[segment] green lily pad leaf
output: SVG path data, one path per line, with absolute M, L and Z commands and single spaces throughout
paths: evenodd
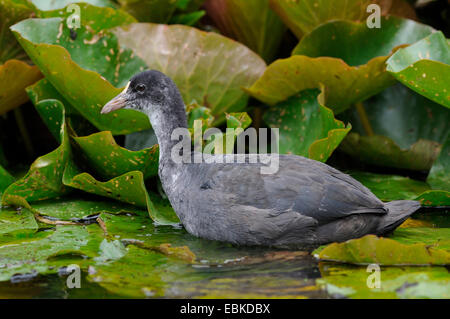
M 343 151 L 369 164 L 414 170 L 429 170 L 438 156 L 442 144 L 449 134 L 448 125 L 450 118 L 450 111 L 401 85 L 401 83 L 387 89 L 380 94 L 366 101 L 355 109 L 351 111 L 348 120 L 353 124 L 353 130 L 340 146 Z
M 306 90 L 271 108 L 264 114 L 264 119 L 270 127 L 280 129 L 279 136 L 280 134 L 279 145 L 280 153 L 287 154 L 295 154 L 311 158 L 320 161 L 325 162 L 331 154 L 351 129 L 351 125 L 345 126 L 345 124 L 335 119 L 331 110 L 324 106 L 318 101 L 320 93 L 316 88 L 311 90 Z
M 103 131 L 89 136 L 81 137 L 73 137 L 73 139 L 82 151 L 82 156 L 88 163 L 91 169 L 103 179 L 108 179 L 119 176 L 131 171 L 141 171 L 145 178 L 158 175 L 159 149 L 158 145 L 138 151 L 130 151 L 118 145 L 109 131 Z
M 61 101 L 64 105 L 66 113 L 66 120 L 70 128 L 80 135 L 88 135 L 98 131 L 97 129 L 73 107 L 54 87 L 48 80 L 45 78 L 26 88 L 26 91 L 33 104 L 36 105 L 41 101 L 48 99 L 53 99 Z M 57 141 L 59 141 L 59 133 L 60 129 L 59 124 L 51 120 L 53 118 L 51 113 L 45 112 L 49 110 L 42 108 L 36 108 L 41 117 L 41 118 Z
M 298 1 L 282 0 L 270 0 L 271 6 L 284 22 L 294 33 L 300 39 L 303 34 L 307 34 L 320 25 L 328 21 L 335 20 L 341 20 L 362 21 L 366 16 L 366 10 L 368 5 L 374 1 L 362 0 L 345 0 L 332 2 L 324 0 L 302 0 Z
M 421 194 L 416 200 L 420 201 L 422 206 L 437 206 L 446 207 L 450 206 L 450 191 L 431 190 Z
M 108 115 L 101 115 L 100 111 L 103 105 L 119 93 L 120 89 L 114 88 L 124 86 L 132 75 L 145 69 L 146 67 L 143 61 L 133 55 L 131 51 L 121 49 L 114 35 L 107 32 L 96 34 L 84 26 L 77 30 L 77 39 L 72 40 L 69 29 L 61 18 L 50 18 L 48 19 L 29 19 L 14 25 L 11 29 L 34 62 L 59 93 L 87 119 L 100 130 L 110 130 L 114 134 L 126 134 L 131 132 L 149 128 L 150 126 L 147 116 L 142 113 L 132 110 L 121 110 Z M 98 15 L 100 19 L 106 8 L 98 8 Z
M 29 59 L 26 54 L 17 42 L 9 27 L 15 23 L 27 18 L 31 17 L 33 13 L 33 9 L 25 3 L 20 3 L 10 0 L 0 0 L 0 83 L 2 83 L 0 90 L 0 115 L 1 115 L 19 106 L 27 101 L 27 96 L 24 89 L 29 85 L 40 79 L 42 76 L 39 70 L 36 66 L 30 66 L 25 61 Z
M 90 193 L 110 198 L 136 206 L 147 209 L 150 216 L 153 220 L 161 224 L 175 224 L 180 222 L 173 210 L 160 210 L 154 206 L 145 187 L 143 174 L 139 171 L 132 171 L 104 182 L 98 181 L 91 175 L 87 173 L 82 173 L 73 164 L 66 167 L 63 179 L 65 185 Z
M 420 94 L 435 102 L 450 108 L 450 89 L 447 87 L 450 82 L 450 46 L 442 32 L 439 31 L 408 47 L 398 50 L 387 62 L 387 70 L 398 80 L 403 84 Z
M 450 295 L 448 272 L 445 267 L 420 267 L 416 266 L 408 267 L 381 267 L 381 280 L 379 288 L 368 286 L 368 277 L 375 272 L 367 271 L 367 267 L 361 267 L 350 265 L 340 265 L 329 263 L 320 263 L 321 278 L 316 281 L 319 287 L 326 290 L 331 296 L 340 298 L 347 297 L 361 299 L 409 299 L 414 298 L 421 299 L 428 298 L 447 299 Z
M 398 228 L 390 238 L 404 244 L 410 244 L 423 243 L 432 246 L 437 246 L 442 249 L 450 250 L 450 245 L 449 228 L 439 228 L 417 227 L 411 228 Z
M 81 256 L 86 256 L 91 258 L 96 256 L 102 239 L 100 230 L 97 225 L 92 225 L 88 226 L 57 226 L 53 229 L 48 231 L 46 236 L 35 240 L 20 242 L 16 244 L 8 243 L 4 245 L 0 245 L 0 281 L 8 280 L 15 275 L 20 274 L 39 274 L 58 273 L 59 266 L 68 265 L 74 263 L 66 260 L 49 262 L 49 259 L 70 254 L 77 254 Z M 88 259 L 79 258 L 76 263 L 80 265 Z
M 36 159 L 25 176 L 12 184 L 5 190 L 2 196 L 2 201 L 4 205 L 10 204 L 15 205 L 24 201 L 37 201 L 56 197 L 64 194 L 69 191 L 62 182 L 63 173 L 71 155 L 71 151 L 69 138 L 65 121 L 65 113 L 63 104 L 59 101 L 55 100 L 44 100 L 36 105 L 37 108 L 41 108 L 52 114 L 54 123 L 59 123 L 60 129 L 60 139 L 61 143 L 59 147 L 50 153 Z
M 384 201 L 401 200 L 415 200 L 420 201 L 422 206 L 439 207 L 450 205 L 450 192 L 442 190 L 432 190 L 429 184 L 424 182 L 418 181 L 405 177 L 393 175 L 376 174 L 364 172 L 352 172 L 351 175 L 365 186 L 369 188 L 377 197 Z
M 378 57 L 371 60 L 368 64 L 357 67 L 350 67 L 340 59 L 325 57 L 314 58 L 296 55 L 286 59 L 280 59 L 268 66 L 262 77 L 246 90 L 251 95 L 261 101 L 272 106 L 283 101 L 296 94 L 307 89 L 319 88 L 324 85 L 325 102 L 335 114 L 342 112 L 352 104 L 368 98 L 394 83 L 394 81 L 385 70 L 386 57 Z
M 450 132 L 448 138 L 444 142 L 440 153 L 438 158 L 434 163 L 427 178 L 427 183 L 431 185 L 434 189 L 438 189 L 448 191 L 450 191 Z M 450 117 L 447 123 L 447 125 L 450 121 Z
M 0 28 L 0 65 L 11 59 L 27 60 L 27 56 L 15 39 L 15 37 L 9 29 L 10 26 L 22 20 L 29 18 L 33 15 L 33 8 L 24 2 L 19 2 L 11 0 L 0 0 L 0 19 L 1 23 Z M 0 83 L 9 83 L 3 81 Z
M 103 212 L 107 212 L 110 214 L 123 214 L 128 213 L 144 215 L 148 220 L 148 214 L 146 210 L 142 210 L 137 207 L 115 201 L 101 200 L 96 199 L 94 200 L 77 197 L 64 197 L 61 199 L 54 199 L 33 203 L 33 211 L 43 216 L 64 221 L 77 221 L 88 220 Z
M 0 165 L 0 195 L 2 194 L 5 189 L 15 181 L 14 177 Z
M 430 190 L 430 187 L 427 183 L 400 176 L 392 175 L 386 175 L 363 172 L 352 172 L 351 175 L 369 189 L 380 199 L 386 202 L 396 200 L 416 200 L 421 194 Z
M 95 6 L 102 7 L 108 7 L 115 8 L 116 6 L 113 1 L 109 0 L 82 0 L 78 1 L 68 0 L 48 1 L 34 0 L 30 0 L 36 7 L 38 9 L 42 11 L 47 11 L 61 9 L 65 8 L 68 5 L 75 2 L 76 3 L 80 6 L 84 4 L 84 3 L 88 3 Z
M 207 12 L 221 32 L 223 34 L 244 44 L 257 53 L 267 61 L 271 61 L 275 56 L 281 42 L 283 33 L 285 32 L 286 28 L 280 18 L 269 8 L 269 0 L 249 0 L 245 1 L 233 0 L 208 0 L 205 4 L 205 8 Z
M 172 78 L 180 90 L 186 105 L 194 101 L 211 109 L 212 115 L 216 117 L 216 122 L 223 120 L 224 112 L 235 112 L 243 110 L 246 106 L 248 97 L 241 89 L 241 87 L 249 86 L 260 77 L 266 66 L 262 59 L 243 45 L 225 37 L 212 32 L 204 32 L 192 27 L 177 25 L 170 26 L 144 23 L 140 23 L 114 29 L 115 34 L 123 45 L 134 50 L 134 52 L 146 62 L 149 68 L 159 70 Z
M 125 11 L 113 9 L 114 8 L 102 6 L 103 8 L 86 3 L 76 3 L 79 7 L 81 20 L 86 27 L 93 32 L 97 32 L 118 26 L 137 22 L 135 18 L 125 12 Z M 37 11 L 37 18 L 50 18 L 59 17 L 67 20 L 74 12 L 66 9 L 61 10 L 60 8 L 47 11 Z M 78 32 L 76 29 L 75 31 L 78 37 Z
M 137 19 L 142 22 L 167 23 L 175 11 L 177 7 L 177 0 L 119 0 L 122 9 L 126 11 L 132 15 Z
M 320 26 L 304 37 L 302 39 L 293 51 L 291 55 L 305 55 L 311 57 L 316 57 L 325 56 L 339 58 L 345 61 L 349 66 L 355 66 L 367 64 L 373 57 L 389 56 L 394 48 L 398 46 L 413 43 L 431 34 L 434 30 L 432 27 L 406 19 L 391 17 L 382 17 L 380 20 L 381 28 L 368 28 L 366 22 L 359 23 L 348 21 L 333 21 Z
M 318 257 L 323 260 L 335 261 L 356 264 L 370 264 L 375 263 L 381 265 L 446 265 L 450 264 L 450 252 L 446 249 L 440 247 L 440 241 L 438 241 L 432 246 L 425 244 L 421 242 L 413 244 L 404 244 L 392 239 L 386 238 L 382 238 L 372 235 L 367 235 L 361 238 L 349 240 L 343 243 L 334 243 L 327 246 L 320 252 Z M 450 234 L 450 229 L 447 228 L 442 231 L 446 237 L 442 239 L 449 238 Z
M 412 170 L 425 171 L 431 167 L 434 160 L 438 155 L 441 147 L 439 143 L 421 139 L 411 145 L 409 149 L 402 149 L 391 139 L 387 137 L 377 135 L 371 136 L 361 136 L 356 133 L 350 133 L 342 143 L 339 149 L 348 154 L 358 158 L 367 163 L 392 167 L 403 168 Z
M 1 115 L 25 103 L 28 99 L 25 89 L 28 86 L 39 80 L 42 76 L 40 70 L 35 66 L 31 66 L 24 62 L 12 59 L 0 66 L 0 83 L 2 83 L 0 90 L 0 115 Z
M 32 212 L 26 209 L 18 210 L 10 208 L 4 208 L 0 210 L 0 236 L 12 236 L 18 238 L 31 234 L 37 231 L 38 225 L 36 221 Z
M 246 91 L 254 97 L 270 105 L 274 105 L 306 89 L 319 88 L 324 85 L 324 103 L 332 109 L 335 114 L 340 113 L 355 103 L 362 101 L 380 92 L 396 82 L 386 71 L 385 63 L 391 50 L 400 45 L 411 43 L 432 32 L 432 28 L 410 21 L 392 17 L 383 21 L 382 27 L 376 31 L 367 28 L 365 23 L 356 23 L 337 21 L 328 23 L 317 28 L 300 43 L 295 52 L 306 54 L 312 54 L 312 56 L 296 55 L 286 59 L 280 59 L 269 65 L 262 77 Z M 375 33 L 375 40 L 383 45 L 374 50 L 372 45 L 362 45 L 355 50 L 348 51 L 344 48 L 354 48 L 356 41 L 350 46 L 342 39 L 352 38 L 351 34 L 356 33 L 355 37 L 368 37 L 368 29 Z M 329 43 L 334 37 L 343 40 L 343 43 L 336 41 L 334 46 Z M 409 30 L 415 30 L 410 37 L 403 36 L 404 32 L 410 35 Z

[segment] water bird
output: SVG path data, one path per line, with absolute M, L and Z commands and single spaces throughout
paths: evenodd
M 104 106 L 100 112 L 104 114 L 123 108 L 134 109 L 147 115 L 158 140 L 160 153 L 158 173 L 164 190 L 174 210 L 187 231 L 198 237 L 241 245 L 255 245 L 295 249 L 303 249 L 333 242 L 340 242 L 370 234 L 384 236 L 390 233 L 421 206 L 417 201 L 401 200 L 384 203 L 367 188 L 350 176 L 326 164 L 300 156 L 279 154 L 279 170 L 273 174 L 261 174 L 262 162 L 229 163 L 225 160 L 220 163 L 191 163 L 174 161 L 170 151 L 179 142 L 170 138 L 175 128 L 188 128 L 184 102 L 176 85 L 167 75 L 155 70 L 148 70 L 133 76 L 123 91 Z M 216 156 L 236 156 L 217 154 Z

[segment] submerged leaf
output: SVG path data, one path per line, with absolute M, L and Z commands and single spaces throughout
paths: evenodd
M 265 113 L 264 118 L 271 128 L 280 128 L 280 136 L 279 143 L 280 153 L 287 154 L 295 154 L 311 158 L 320 161 L 325 162 L 334 150 L 350 130 L 351 126 L 345 127 L 344 123 L 335 119 L 331 110 L 324 106 L 319 101 L 320 90 L 306 90 L 271 108 Z
M 172 78 L 180 90 L 186 105 L 191 104 L 194 100 L 211 109 L 213 115 L 217 117 L 216 122 L 223 120 L 224 112 L 234 112 L 243 110 L 246 106 L 248 97 L 240 87 L 249 86 L 261 75 L 265 68 L 265 63 L 261 58 L 244 46 L 232 40 L 212 32 L 204 32 L 192 27 L 177 25 L 170 26 L 145 23 L 138 23 L 115 29 L 115 33 L 121 44 L 134 50 L 134 52 L 146 62 L 149 68 L 159 70 Z
M 387 70 L 398 80 L 403 84 L 420 94 L 435 102 L 450 108 L 450 90 L 448 84 L 450 81 L 450 45 L 441 31 L 432 34 L 420 41 L 406 48 L 398 50 L 387 62 Z

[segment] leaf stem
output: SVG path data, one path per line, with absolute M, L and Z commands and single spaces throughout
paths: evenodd
M 362 124 L 365 131 L 368 136 L 373 136 L 374 134 L 374 132 L 371 125 L 364 107 L 362 102 L 358 102 L 360 103 L 356 103 L 355 106 Z

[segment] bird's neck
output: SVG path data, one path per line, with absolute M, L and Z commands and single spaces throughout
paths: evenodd
M 180 144 L 180 139 L 178 134 L 174 134 L 174 138 L 172 140 L 172 133 L 178 129 L 187 130 L 187 119 L 183 102 L 178 100 L 179 107 L 176 112 L 162 112 L 150 114 L 149 118 L 158 141 L 159 147 L 159 175 L 164 188 L 166 192 L 176 181 L 176 178 L 182 164 L 173 157 L 172 151 L 175 145 Z

